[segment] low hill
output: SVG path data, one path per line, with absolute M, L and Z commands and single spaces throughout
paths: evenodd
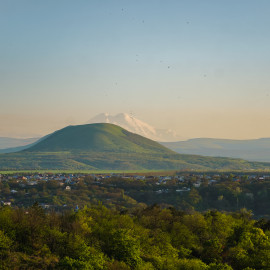
M 270 138 L 265 138 L 249 140 L 235 140 L 225 139 L 203 138 L 199 138 L 195 139 L 191 139 L 186 141 L 170 142 L 162 142 L 161 144 L 170 149 L 181 154 L 192 154 L 217 157 L 218 156 L 236 158 L 240 158 L 252 161 L 259 161 L 270 162 Z
M 53 133 L 43 138 L 37 143 L 22 151 L 14 153 L 4 154 L 0 154 L 0 170 L 50 170 L 54 169 L 63 170 L 146 170 L 175 170 L 186 169 L 209 170 L 217 169 L 222 170 L 247 170 L 254 169 L 259 170 L 270 169 L 270 163 L 249 162 L 244 160 L 236 159 L 207 157 L 192 155 L 180 155 L 156 142 L 136 134 L 130 132 L 118 126 L 111 124 L 87 124 L 89 125 L 69 126 Z
M 120 127 L 113 124 L 98 123 L 96 124 L 90 124 L 74 126 L 69 126 L 53 133 L 45 139 L 24 151 L 29 152 L 45 151 L 49 152 L 68 151 L 90 151 L 101 152 L 124 153 L 148 153 L 155 154 L 159 153 L 166 154 L 175 154 L 174 152 L 156 142 L 139 135 L 130 132 Z

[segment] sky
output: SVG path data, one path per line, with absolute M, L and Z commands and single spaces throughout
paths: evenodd
M 217 138 L 246 139 L 270 137 L 270 49 L 270 0 L 135 0 L 45 0 L 0 0 L 0 136 L 17 137 L 31 137 L 44 135 L 68 125 L 83 124 L 96 115 L 105 112 L 112 114 L 125 112 L 158 128 L 172 129 L 183 137 L 190 138 L 206 137 Z

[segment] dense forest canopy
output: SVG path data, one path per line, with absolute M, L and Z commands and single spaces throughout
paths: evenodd
M 0 208 L 0 245 L 1 269 L 165 269 L 228 269 L 269 269 L 270 261 L 270 223 L 264 220 L 256 221 L 251 219 L 251 213 L 244 210 L 231 214 L 227 214 L 216 211 L 209 211 L 203 214 L 196 212 L 188 213 L 171 208 L 162 208 L 156 205 L 150 207 L 134 209 L 125 213 L 114 210 L 110 210 L 101 205 L 89 208 L 85 208 L 76 212 L 72 211 L 61 213 L 52 212 L 46 213 L 37 203 L 28 209 L 21 208 L 13 209 L 7 206 Z

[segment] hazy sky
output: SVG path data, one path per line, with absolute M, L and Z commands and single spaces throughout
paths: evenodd
M 270 137 L 270 0 L 137 0 L 71 0 L 0 0 L 0 136 L 28 136 L 43 135 L 70 124 L 79 124 L 84 123 L 97 114 L 104 112 L 115 113 L 126 112 L 158 128 L 170 128 L 185 137 L 253 138 Z

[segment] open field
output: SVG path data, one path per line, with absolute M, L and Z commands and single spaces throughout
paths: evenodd
M 75 151 L 71 153 L 53 152 L 22 152 L 7 154 L 0 154 L 0 171 L 50 171 L 54 170 L 59 171 L 110 171 L 119 171 L 124 172 L 129 171 L 133 172 L 146 171 L 162 171 L 183 170 L 210 171 L 214 170 L 235 171 L 250 171 L 254 170 L 259 171 L 270 171 L 270 163 L 250 162 L 239 159 L 222 158 L 218 158 L 175 154 L 165 155 L 134 153 L 122 153 L 100 152 L 89 152 Z
M 206 170 L 152 170 L 10 170 L 0 171 L 0 174 L 6 174 L 4 175 L 11 174 L 34 174 L 38 173 L 42 174 L 44 173 L 59 174 L 123 174 L 130 175 L 128 174 L 147 175 L 173 175 L 179 172 L 192 173 L 200 173 L 205 174 L 210 173 L 229 173 L 258 174 L 270 174 L 270 170 L 265 170 L 260 170 Z
M 30 173 L 32 174 L 37 173 L 50 173 L 59 174 L 57 173 L 72 174 L 80 173 L 83 174 L 114 174 L 112 173 L 119 174 L 150 174 L 148 173 L 155 174 L 164 174 L 168 175 L 173 174 L 176 172 L 174 171 L 154 170 L 9 170 L 7 171 L 0 171 L 0 174 L 13 174 L 17 173 L 21 174 Z

